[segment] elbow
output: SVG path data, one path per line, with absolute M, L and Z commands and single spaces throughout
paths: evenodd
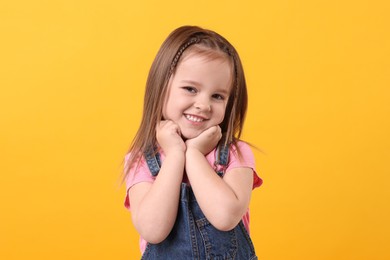
M 169 234 L 157 234 L 156 232 L 152 232 L 150 233 L 146 233 L 140 236 L 144 239 L 149 243 L 152 244 L 158 244 L 165 240 L 168 235 Z
M 174 225 L 170 225 L 167 223 L 161 224 L 157 224 L 153 221 L 142 221 L 136 222 L 135 220 L 134 225 L 140 236 L 149 243 L 153 244 L 157 244 L 160 243 L 166 239 L 166 238 L 169 234 L 173 226 Z
M 214 227 L 215 228 L 220 231 L 225 231 L 223 232 L 229 231 L 233 229 L 238 225 L 242 218 L 243 217 L 239 214 L 227 214 L 225 215 L 220 215 L 219 217 L 217 216 L 209 220 L 210 222 Z
M 224 232 L 229 231 L 233 229 L 238 225 L 239 221 L 239 220 L 237 221 L 219 221 L 213 224 L 212 222 L 212 224 L 217 230 L 222 231 Z
M 209 221 L 217 230 L 222 231 L 229 231 L 235 228 L 239 223 L 242 219 L 242 218 L 245 213 L 244 209 L 240 207 L 231 207 L 224 210 L 218 211 L 214 211 L 215 214 L 210 215 L 208 219 Z
M 145 227 L 136 227 L 137 230 L 142 238 L 147 241 L 147 242 L 152 244 L 156 244 L 160 243 L 165 240 L 168 235 L 169 235 L 170 231 L 166 230 L 167 229 L 162 229 L 158 227 L 147 227 L 143 226 Z

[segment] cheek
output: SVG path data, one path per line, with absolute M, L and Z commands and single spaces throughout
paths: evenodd
M 168 96 L 164 103 L 162 111 L 163 119 L 166 120 L 172 120 L 177 119 L 178 116 L 181 112 L 183 105 L 182 106 L 183 100 L 184 99 L 179 98 L 173 94 L 171 93 L 172 94 Z
M 162 120 L 167 120 L 166 110 L 165 105 L 162 110 Z
M 225 116 L 226 110 L 226 106 L 222 106 L 216 111 L 216 115 L 217 123 L 219 124 L 223 122 Z
M 165 100 L 162 107 L 162 116 L 165 121 L 167 117 L 167 100 Z

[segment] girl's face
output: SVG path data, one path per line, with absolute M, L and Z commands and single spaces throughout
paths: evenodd
M 182 135 L 184 139 L 190 139 L 196 137 L 205 130 L 213 126 L 219 125 L 223 120 L 231 89 L 231 83 L 232 73 L 230 63 L 225 59 L 210 59 L 199 55 L 189 54 L 183 58 L 176 69 L 169 82 L 167 96 L 163 108 L 163 116 L 165 120 L 171 120 L 179 126 Z

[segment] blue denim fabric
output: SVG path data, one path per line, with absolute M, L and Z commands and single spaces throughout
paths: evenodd
M 144 153 L 144 156 L 150 171 L 153 176 L 157 176 L 159 172 L 161 165 L 160 157 L 159 153 L 157 153 L 156 154 L 155 149 L 151 149 Z
M 248 260 L 257 259 L 252 242 L 242 222 L 242 221 L 233 229 L 229 231 L 220 231 L 213 227 L 204 215 L 199 206 L 192 190 L 186 183 L 182 183 L 181 188 L 179 206 L 176 220 L 173 229 L 165 240 L 158 244 L 148 244 L 142 257 L 143 260 L 155 260 L 160 259 L 164 260 L 176 259 L 181 260 L 185 259 L 210 260 Z M 217 161 L 221 164 L 227 165 L 228 159 L 229 147 L 224 147 L 218 154 Z M 157 167 L 159 171 L 160 166 L 157 159 L 147 158 L 146 161 L 152 173 L 156 171 Z
M 233 259 L 240 260 L 246 260 L 257 259 L 252 242 L 242 222 L 242 220 L 233 230 L 225 232 L 218 230 L 211 225 L 202 212 L 197 202 L 192 190 L 187 184 L 183 183 L 181 189 L 179 208 L 175 224 L 171 232 L 165 240 L 158 244 L 148 244 L 142 258 L 144 260 L 155 260 L 159 259 L 164 260 L 176 259 L 180 260 L 184 259 L 211 260 L 229 260 Z
M 229 157 L 229 145 L 224 146 L 224 142 L 220 142 L 220 143 L 216 151 L 216 160 L 214 164 L 214 169 L 219 176 L 222 177 L 225 173 L 225 171 L 228 165 Z

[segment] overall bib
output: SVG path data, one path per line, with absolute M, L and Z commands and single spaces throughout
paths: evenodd
M 148 260 L 153 260 L 157 259 L 166 260 L 176 259 L 181 260 L 193 259 L 200 260 L 228 260 L 232 259 L 239 260 L 246 260 L 257 259 L 252 242 L 242 221 L 233 229 L 229 231 L 220 231 L 213 227 L 203 214 L 196 200 L 196 198 L 190 186 L 186 183 L 182 183 L 181 188 L 178 213 L 173 229 L 165 240 L 158 244 L 152 244 L 148 243 L 144 253 L 141 259 Z M 216 173 L 222 177 L 226 168 L 228 163 L 229 147 L 220 145 L 217 150 L 215 166 Z M 159 154 L 149 153 L 145 153 L 145 158 L 152 175 L 156 176 L 160 170 L 161 163 Z

